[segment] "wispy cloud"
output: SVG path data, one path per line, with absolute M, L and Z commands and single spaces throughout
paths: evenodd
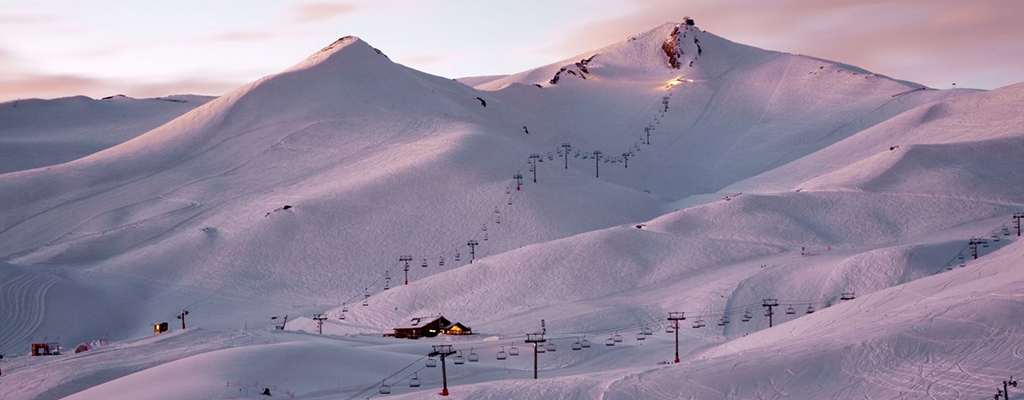
M 209 37 L 209 40 L 224 42 L 233 42 L 238 43 L 247 42 L 251 43 L 256 42 L 263 42 L 274 38 L 276 36 L 269 32 L 257 30 L 246 30 L 242 31 L 235 31 L 216 34 Z
M 329 2 L 309 2 L 302 3 L 292 6 L 290 11 L 293 15 L 293 21 L 301 23 L 312 23 L 319 22 L 355 12 L 359 7 L 349 3 Z

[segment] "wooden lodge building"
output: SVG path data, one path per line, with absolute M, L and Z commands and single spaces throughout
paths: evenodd
M 469 327 L 457 322 L 452 322 L 441 316 L 434 316 L 430 317 L 421 317 L 413 318 L 401 326 L 394 328 L 394 333 L 384 335 L 399 338 L 417 339 L 421 337 L 434 337 L 442 333 L 449 335 L 469 335 L 473 333 Z

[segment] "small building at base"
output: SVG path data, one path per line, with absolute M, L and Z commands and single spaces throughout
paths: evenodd
M 402 338 L 417 339 L 421 337 L 434 337 L 442 333 L 450 335 L 468 335 L 473 333 L 469 327 L 457 322 L 452 322 L 439 315 L 430 317 L 419 317 L 413 318 L 404 324 L 395 328 L 392 334 L 384 335 Z

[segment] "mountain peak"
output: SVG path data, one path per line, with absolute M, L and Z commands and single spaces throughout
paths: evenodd
M 373 56 L 372 52 L 384 57 L 386 59 L 390 60 L 384 53 L 370 45 L 358 37 L 354 36 L 345 36 L 328 45 L 287 70 L 285 72 L 305 69 L 325 62 L 330 59 L 344 57 L 345 54 L 361 54 L 367 56 Z

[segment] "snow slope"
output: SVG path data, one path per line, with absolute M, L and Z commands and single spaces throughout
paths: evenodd
M 133 99 L 118 95 L 98 100 L 81 96 L 50 100 L 33 99 L 12 101 L 0 104 L 0 174 L 62 163 L 73 160 L 129 140 L 209 101 L 213 97 L 190 95 L 179 95 L 150 99 Z
M 1015 257 L 1024 255 L 1008 227 L 1024 200 L 1019 185 L 1024 158 L 1021 84 L 987 92 L 931 90 L 837 63 L 743 46 L 686 25 L 667 24 L 617 44 L 521 74 L 468 81 L 477 88 L 402 67 L 357 38 L 344 38 L 280 74 L 251 83 L 123 144 L 61 165 L 0 175 L 0 199 L 9 209 L 0 216 L 2 318 L 17 323 L 0 325 L 0 353 L 23 352 L 29 341 L 60 336 L 65 344 L 104 338 L 124 341 L 79 356 L 5 358 L 0 385 L 16 387 L 7 398 L 135 398 L 234 398 L 253 397 L 262 382 L 304 398 L 368 397 L 385 383 L 403 385 L 416 373 L 425 381 L 417 399 L 439 387 L 437 373 L 422 363 L 432 344 L 452 344 L 465 353 L 480 352 L 485 360 L 450 370 L 460 398 L 825 398 L 973 397 L 984 392 L 965 377 L 983 377 L 990 388 L 1021 356 L 1003 349 L 1021 333 L 1017 313 Z M 408 318 L 440 313 L 471 326 L 480 336 L 409 341 L 379 337 Z M 559 351 L 542 356 L 542 381 L 531 382 L 528 356 L 497 362 L 493 355 L 539 329 L 542 318 Z M 681 366 L 657 366 L 672 357 L 670 335 L 633 339 L 645 327 L 664 333 L 667 314 L 685 310 Z M 190 309 L 189 325 L 201 329 L 144 339 L 153 323 L 170 319 L 181 309 Z M 289 332 L 267 332 L 269 316 L 290 314 Z M 774 327 L 761 315 L 764 298 L 778 298 Z M 966 245 L 971 237 L 989 238 L 976 263 Z M 309 335 L 316 327 L 310 316 L 328 314 L 324 337 Z M 595 343 L 587 352 L 568 350 L 584 334 Z M 403 286 L 402 255 L 412 255 L 409 286 Z M 608 347 L 603 341 L 618 334 L 627 341 Z M 472 265 L 467 240 L 478 241 Z M 990 285 L 998 300 L 979 294 Z M 510 177 L 524 175 L 521 190 Z M 681 68 L 668 64 L 673 50 Z M 839 303 L 851 291 L 858 300 Z

